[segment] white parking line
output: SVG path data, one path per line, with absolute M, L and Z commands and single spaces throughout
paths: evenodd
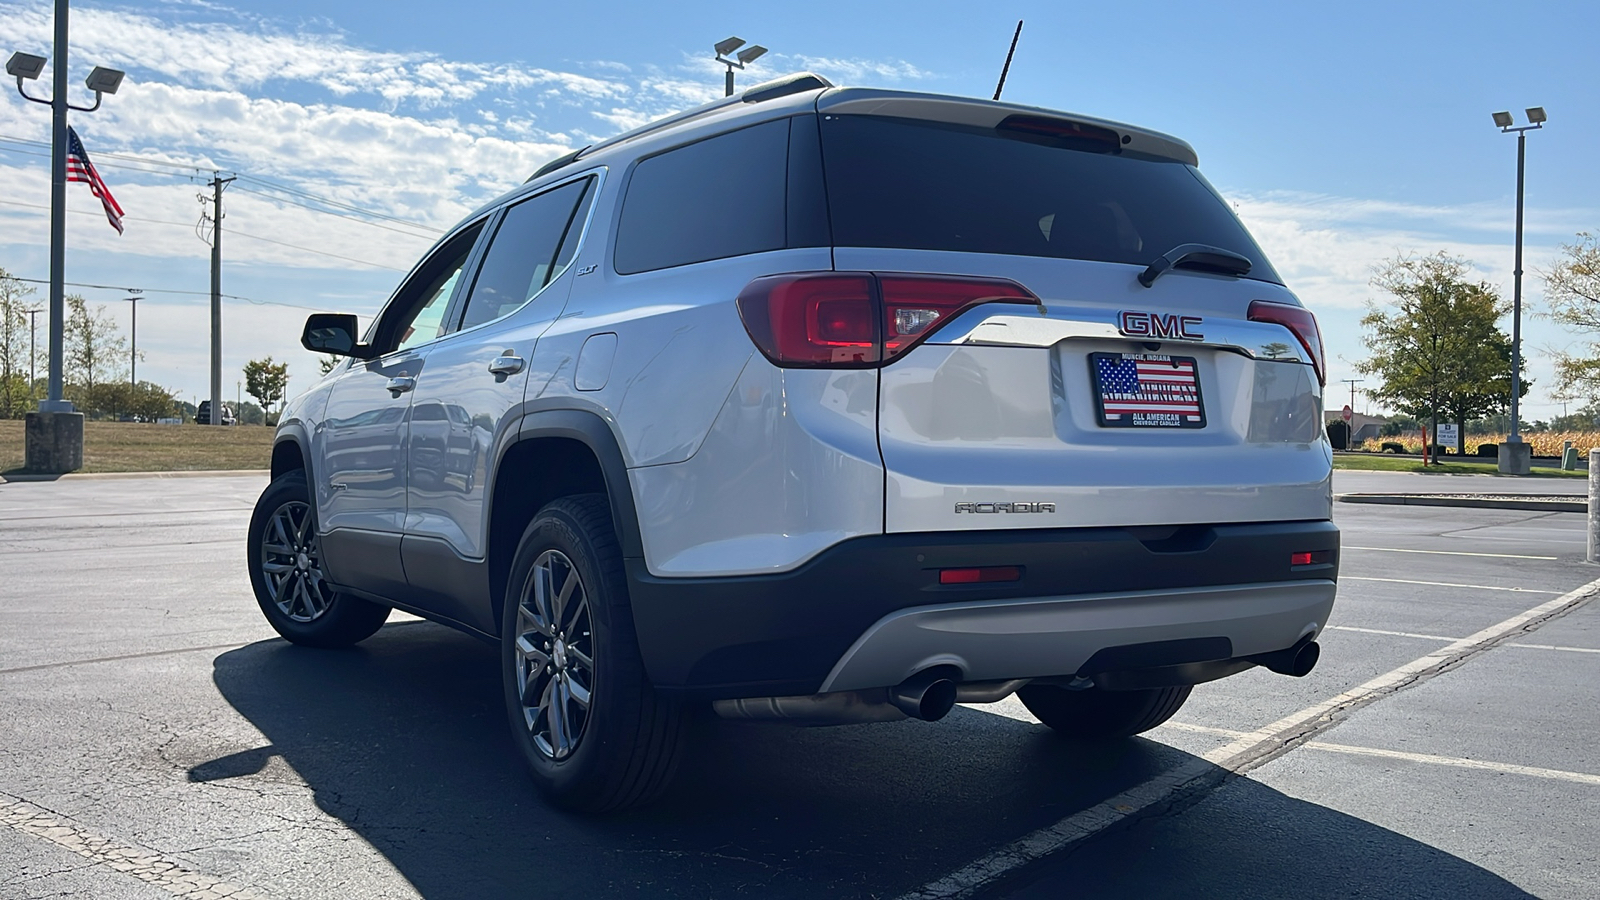
M 1558 594 L 1562 592 L 1552 590 L 1532 589 L 1517 587 L 1506 587 L 1402 579 L 1342 575 L 1340 581 L 1364 581 L 1407 584 L 1488 590 L 1548 594 Z
M 1317 741 L 1302 744 L 1307 749 L 1343 754 L 1380 758 L 1557 780 L 1600 786 L 1600 775 L 1457 757 L 1452 757 Z M 1229 737 L 1241 737 L 1245 732 L 1213 727 L 1169 722 L 1160 727 L 1180 731 Z
M 1253 732 L 1240 735 L 1227 744 L 1131 788 L 1103 802 L 1004 845 L 961 868 L 904 895 L 902 900 L 943 900 L 968 897 L 1012 871 L 1090 837 L 1135 814 L 1191 790 L 1205 790 L 1221 782 L 1220 773 L 1241 774 L 1274 759 L 1334 724 L 1336 715 L 1358 709 L 1450 667 L 1505 640 L 1509 636 L 1581 604 L 1600 591 L 1600 578 L 1575 590 L 1438 649 L 1337 696 L 1301 710 Z
M 1539 644 L 1521 643 L 1513 643 L 1506 645 L 1511 647 L 1569 652 L 1600 654 L 1600 649 Z
M 1445 636 L 1347 626 L 1330 625 L 1324 630 L 1332 630 L 1446 642 L 1453 642 L 1460 639 Z M 1600 654 L 1600 648 L 1590 648 L 1517 642 L 1504 644 L 1508 647 L 1568 652 Z
M 1560 557 L 1470 552 L 1462 551 L 1445 551 L 1372 547 L 1345 546 L 1343 550 L 1356 550 L 1386 552 L 1411 553 L 1499 558 L 1553 561 Z
M 1458 638 L 1435 635 L 1365 628 L 1350 626 L 1338 626 L 1330 625 L 1324 630 L 1334 630 L 1370 634 L 1430 640 L 1448 643 L 1458 640 Z

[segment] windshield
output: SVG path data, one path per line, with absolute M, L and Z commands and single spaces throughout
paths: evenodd
M 957 251 L 1094 260 L 1144 266 L 1182 243 L 1205 243 L 1244 255 L 1254 263 L 1249 278 L 1279 283 L 1280 278 L 1232 211 L 1195 169 L 1178 162 L 1134 155 L 1078 142 L 1072 145 L 992 129 L 887 117 L 829 115 L 820 122 L 826 185 L 835 245 Z

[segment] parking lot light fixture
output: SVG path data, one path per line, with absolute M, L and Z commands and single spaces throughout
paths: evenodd
M 716 60 L 727 66 L 725 82 L 725 96 L 732 96 L 734 92 L 734 72 L 736 68 L 741 69 L 769 51 L 765 47 L 758 45 L 745 46 L 746 42 L 740 38 L 733 36 L 714 44 Z M 729 58 L 736 50 L 738 51 L 736 56 Z
M 1515 231 L 1511 396 L 1510 401 L 1510 427 L 1507 443 L 1516 445 L 1522 442 L 1519 425 L 1521 358 L 1520 347 L 1521 299 L 1522 275 L 1526 132 L 1533 130 L 1540 130 L 1548 119 L 1543 107 L 1532 107 L 1525 110 L 1530 124 L 1516 127 L 1512 115 L 1506 111 L 1493 113 L 1493 120 L 1503 133 L 1516 133 L 1518 138 Z M 1500 471 L 1526 474 L 1520 463 L 1513 463 L 1513 459 L 1523 459 L 1520 447 L 1501 455 Z
M 6 67 L 6 74 L 17 77 L 20 89 L 22 80 L 34 80 L 39 77 L 47 61 L 45 57 L 35 55 L 22 52 L 15 52 L 8 61 Z

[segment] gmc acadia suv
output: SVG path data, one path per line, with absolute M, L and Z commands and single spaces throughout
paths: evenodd
M 312 315 L 303 344 L 345 359 L 285 410 L 249 539 L 251 579 L 263 613 L 287 640 L 326 648 L 362 641 L 397 607 L 499 643 L 511 732 L 543 792 L 569 809 L 604 810 L 645 801 L 668 783 L 692 706 L 732 717 L 811 724 L 941 718 L 956 703 L 996 702 L 1014 693 L 1050 728 L 1076 739 L 1107 739 L 1149 730 L 1173 715 L 1195 685 L 1258 665 L 1296 676 L 1310 671 L 1335 595 L 1339 535 L 1331 522 L 1331 452 L 1321 429 L 1322 347 L 1316 325 L 1177 139 L 1141 128 L 1000 102 L 835 86 L 798 74 L 630 132 L 555 161 L 457 226 L 414 268 L 364 335 L 351 315 Z

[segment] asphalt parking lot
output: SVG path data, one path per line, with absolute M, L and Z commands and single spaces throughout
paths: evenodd
M 1600 568 L 1585 564 L 1582 514 L 1337 504 L 1345 549 L 1339 598 L 1317 670 L 1300 681 L 1256 670 L 1199 688 L 1173 721 L 1140 739 L 1089 749 L 1058 740 L 1014 702 L 959 708 L 944 721 L 801 730 L 707 721 L 675 789 L 655 807 L 591 820 L 546 809 L 524 778 L 502 721 L 494 648 L 432 624 L 397 616 L 376 636 L 349 652 L 308 651 L 279 641 L 257 613 L 243 568 L 244 526 L 264 477 L 172 479 L 90 479 L 0 484 L 0 899 L 218 897 L 312 898 L 673 897 L 1600 897 L 1600 604 L 1583 601 Z M 1336 491 L 1441 490 L 1439 477 L 1339 472 Z M 1447 490 L 1507 490 L 1503 479 L 1451 478 Z M 1538 488 L 1582 492 L 1584 483 L 1539 479 Z

